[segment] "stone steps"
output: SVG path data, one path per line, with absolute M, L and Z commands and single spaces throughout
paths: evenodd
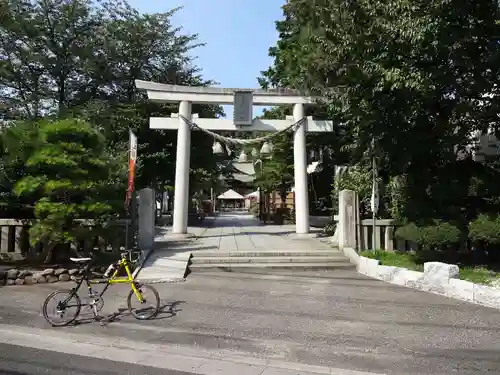
M 190 260 L 192 264 L 207 264 L 218 263 L 222 264 L 233 263 L 310 263 L 341 263 L 345 262 L 345 258 L 342 256 L 242 256 L 226 257 L 218 256 L 216 257 L 194 257 Z
M 344 258 L 346 257 L 341 252 L 334 249 L 330 249 L 326 250 L 239 250 L 223 251 L 203 250 L 193 251 L 192 253 L 193 257 L 207 258 L 208 257 L 258 257 L 297 257 L 320 256 L 336 257 L 337 256 Z
M 355 269 L 355 266 L 349 263 L 344 262 L 310 263 L 300 262 L 302 263 L 216 263 L 194 264 L 190 265 L 189 267 L 192 272 L 196 272 L 205 270 L 220 269 L 244 270 L 247 269 L 293 269 L 312 270 L 335 269 Z
M 355 269 L 355 265 L 351 264 L 348 259 L 341 252 L 333 250 L 285 250 L 239 251 L 223 251 L 219 252 L 211 251 L 205 251 L 193 252 L 190 261 L 189 268 L 191 272 L 214 271 L 218 269 L 229 270 L 233 269 L 238 271 L 262 269 L 299 269 L 297 270 Z

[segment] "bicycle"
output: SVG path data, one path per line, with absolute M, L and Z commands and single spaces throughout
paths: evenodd
M 54 327 L 66 326 L 74 322 L 80 314 L 82 307 L 89 307 L 92 309 L 94 321 L 102 319 L 98 314 L 104 306 L 104 301 L 102 297 L 111 284 L 127 283 L 132 288 L 127 297 L 127 306 L 130 313 L 138 320 L 147 320 L 156 316 L 160 309 L 160 300 L 158 292 L 150 285 L 142 284 L 136 281 L 132 275 L 129 266 L 139 259 L 132 260 L 132 254 L 141 252 L 128 251 L 121 254 L 120 261 L 110 264 L 104 275 L 104 279 L 89 279 L 91 261 L 93 257 L 77 258 L 70 258 L 71 261 L 79 265 L 85 265 L 82 274 L 80 278 L 74 279 L 77 285 L 70 290 L 57 290 L 48 295 L 43 305 L 43 315 L 47 322 Z M 75 314 L 69 314 L 67 319 L 61 322 L 57 322 L 49 317 L 47 309 L 50 300 L 59 295 L 63 296 L 61 300 L 57 303 L 56 310 L 61 319 L 71 307 L 76 307 Z M 153 308 L 148 313 L 141 314 L 132 308 L 132 300 L 134 295 L 143 306 L 148 300 L 143 296 L 146 290 L 152 292 L 153 296 Z M 81 299 L 77 293 L 85 280 L 89 295 L 89 303 L 82 303 Z M 96 293 L 91 287 L 96 284 L 107 284 L 100 293 Z M 124 269 L 126 273 L 127 277 L 118 277 L 119 272 Z M 108 277 L 111 272 L 113 272 L 112 276 Z

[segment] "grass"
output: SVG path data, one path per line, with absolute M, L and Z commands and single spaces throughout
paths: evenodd
M 374 251 L 364 251 L 359 254 L 367 258 L 379 260 L 381 265 L 392 266 L 399 267 L 422 272 L 424 268 L 422 264 L 418 264 L 415 260 L 415 254 L 404 252 L 388 252 L 381 250 L 376 250 Z M 463 268 L 460 268 L 460 273 L 459 275 L 460 279 L 475 283 L 488 285 L 496 279 L 500 278 L 500 274 L 492 271 L 484 267 L 467 267 Z
M 399 267 L 417 271 L 423 271 L 423 265 L 417 264 L 412 253 L 388 252 L 381 250 L 377 250 L 373 251 L 364 251 L 359 254 L 367 258 L 378 259 L 381 265 L 383 265 Z
M 500 274 L 487 269 L 483 267 L 469 267 L 465 268 L 460 268 L 460 279 L 470 281 L 474 283 L 481 284 L 489 285 L 496 279 L 500 277 Z

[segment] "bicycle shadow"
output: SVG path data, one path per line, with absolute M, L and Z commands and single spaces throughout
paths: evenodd
M 91 311 L 87 312 L 82 312 L 80 316 L 74 323 L 74 325 L 88 324 L 92 323 L 97 322 L 104 326 L 111 323 L 121 321 L 125 318 L 133 316 L 127 308 L 119 308 L 118 310 L 110 314 L 102 316 L 99 320 L 94 319 L 94 317 Z M 187 302 L 185 301 L 174 301 L 172 302 L 164 303 L 161 305 L 157 314 L 154 318 L 148 319 L 149 321 L 156 320 L 169 319 L 176 316 L 178 312 L 183 311 L 177 307 Z M 142 310 L 138 310 L 139 313 Z

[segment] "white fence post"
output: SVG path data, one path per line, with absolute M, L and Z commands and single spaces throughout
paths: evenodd
M 340 249 L 347 248 L 356 248 L 356 219 L 357 215 L 356 210 L 357 206 L 356 201 L 356 192 L 351 190 L 342 190 L 339 194 L 339 204 L 338 237 L 338 245 Z
M 139 202 L 138 213 L 139 219 L 138 228 L 139 246 L 141 250 L 149 249 L 153 247 L 155 234 L 155 218 L 156 202 L 154 189 L 145 188 L 139 191 Z

